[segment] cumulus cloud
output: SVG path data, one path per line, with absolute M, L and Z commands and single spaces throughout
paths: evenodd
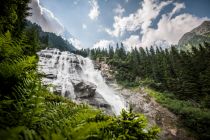
M 180 11 L 182 9 L 186 8 L 184 3 L 173 3 L 174 7 L 175 6 L 172 11 L 169 15 L 170 18 L 176 13 Z
M 80 50 L 81 49 L 83 48 L 82 44 L 78 39 L 74 38 L 71 38 L 67 40 L 72 43 L 73 46 Z
M 122 7 L 119 3 L 117 6 L 118 7 L 113 10 L 117 15 L 122 16 L 125 11 L 124 7 L 123 9 Z
M 155 19 L 159 14 L 162 8 L 171 3 L 171 1 L 163 1 L 159 3 L 155 0 L 144 0 L 142 3 L 142 5 L 136 12 L 129 15 L 130 16 L 121 17 L 120 15 L 114 16 L 114 20 L 113 29 L 110 29 L 108 28 L 104 30 L 110 35 L 117 37 L 121 36 L 127 31 L 135 31 L 141 29 L 143 34 L 146 30 L 151 24 L 153 19 Z
M 165 40 L 170 44 L 177 44 L 179 40 L 185 33 L 190 31 L 194 28 L 201 24 L 204 21 L 208 19 L 209 18 L 203 17 L 205 18 L 200 18 L 186 13 L 180 14 L 172 18 L 172 16 L 186 6 L 183 5 L 185 4 L 174 3 L 175 6 L 171 12 L 167 14 L 163 14 L 157 25 L 157 29 L 152 28 L 148 28 L 146 32 L 142 35 L 142 39 L 141 42 L 142 46 L 149 46 L 153 44 L 156 40 Z
M 99 49 L 108 48 L 110 46 L 114 46 L 115 44 L 113 40 L 101 40 L 97 42 L 93 45 L 93 48 L 101 48 Z
M 64 27 L 58 19 L 59 18 L 56 18 L 54 14 L 49 10 L 40 5 L 39 0 L 32 0 L 30 4 L 28 5 L 32 8 L 30 12 L 32 13 L 32 16 L 28 17 L 28 20 L 41 26 L 42 30 L 46 32 L 52 32 L 58 35 L 60 35 L 65 39 L 67 40 L 74 46 L 78 49 L 84 48 L 82 47 L 82 43 L 77 39 L 72 36 Z M 84 24 L 81 26 L 84 28 L 88 27 Z M 75 0 L 78 2 L 79 2 L 79 0 Z
M 139 47 L 137 46 L 143 46 L 142 47 L 154 45 L 156 43 L 160 45 L 163 41 L 165 45 L 166 44 L 177 44 L 182 35 L 196 27 L 202 23 L 204 21 L 209 19 L 205 17 L 201 18 L 187 13 L 178 14 L 181 10 L 185 8 L 185 4 L 183 3 L 174 2 L 173 0 L 168 1 L 148 0 L 144 0 L 144 1 L 140 3 L 140 8 L 135 12 L 127 16 L 116 15 L 114 18 L 113 29 L 107 28 L 105 28 L 105 32 L 112 36 L 117 37 L 123 36 L 126 32 L 131 32 L 140 31 L 139 33 L 139 37 L 133 35 L 123 41 L 128 46 L 132 46 L 136 44 L 141 44 L 135 46 Z M 166 6 L 172 4 L 173 4 L 173 8 L 170 12 L 166 13 L 160 14 L 161 10 Z M 151 27 L 153 20 L 157 18 L 160 15 L 161 17 L 157 24 L 157 28 L 153 28 Z M 128 44 L 130 41 L 131 45 Z
M 91 6 L 91 9 L 88 15 L 89 16 L 91 20 L 96 20 L 98 17 L 100 13 L 99 8 L 98 1 L 96 0 L 90 0 L 89 2 Z
M 64 27 L 60 22 L 55 16 L 52 12 L 45 8 L 40 5 L 39 0 L 32 0 L 30 4 L 28 5 L 32 8 L 30 12 L 32 13 L 32 16 L 29 16 L 28 19 L 29 20 L 34 23 L 36 23 L 40 25 L 44 31 L 48 32 L 52 32 L 57 34 L 59 35 L 64 32 Z
M 139 35 L 131 35 L 130 37 L 126 39 L 122 42 L 125 47 L 125 49 L 129 51 L 133 49 L 131 48 L 136 48 L 140 47 L 141 41 Z

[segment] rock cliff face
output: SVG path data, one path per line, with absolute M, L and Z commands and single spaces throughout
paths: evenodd
M 210 44 L 210 21 L 204 21 L 202 24 L 191 31 L 183 35 L 179 41 L 178 44 L 181 48 L 182 49 L 189 49 L 190 45 L 194 45 L 195 47 L 200 44 L 204 42 L 209 42 Z
M 106 83 L 114 82 L 115 80 L 115 79 L 112 73 L 113 73 L 113 72 L 108 64 L 106 64 L 103 60 L 102 62 L 96 61 L 94 63 L 95 70 L 96 69 L 100 70 L 102 75 L 104 78 Z
M 56 49 L 48 49 L 38 52 L 39 57 L 38 71 L 44 75 L 42 79 L 43 85 L 48 86 L 53 93 L 69 98 L 76 102 L 81 103 L 86 103 L 91 105 L 102 109 L 109 114 L 114 113 L 118 115 L 123 107 L 125 109 L 125 104 L 123 99 L 113 91 L 110 87 L 106 85 L 105 81 L 100 72 L 100 71 L 94 69 L 94 66 L 91 60 L 87 58 L 83 58 L 82 56 L 76 55 L 69 52 L 61 52 Z

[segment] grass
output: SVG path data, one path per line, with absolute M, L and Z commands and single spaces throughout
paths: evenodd
M 151 96 L 155 98 L 155 100 L 163 106 L 167 108 L 175 114 L 179 116 L 182 124 L 183 126 L 188 128 L 191 132 L 195 133 L 199 140 L 200 139 L 209 139 L 210 137 L 210 110 L 206 108 L 205 108 L 199 104 L 192 101 L 180 100 L 175 97 L 176 96 L 171 93 L 164 93 L 158 92 L 154 90 L 147 88 L 144 90 Z

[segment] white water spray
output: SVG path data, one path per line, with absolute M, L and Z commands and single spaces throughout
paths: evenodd
M 113 110 L 116 115 L 119 115 L 121 111 L 124 107 L 125 110 L 125 103 L 122 97 L 119 96 L 121 95 L 117 95 L 116 91 L 115 91 L 110 87 L 107 85 L 103 77 L 102 76 L 100 71 L 94 69 L 94 66 L 92 62 L 89 58 L 85 58 L 85 62 L 86 64 L 82 66 L 84 74 L 82 77 L 86 80 L 93 83 L 97 86 L 97 92 L 102 95 L 105 100 L 112 106 Z
M 64 96 L 69 97 L 73 100 L 76 100 L 77 94 L 74 90 L 74 85 L 72 84 L 76 81 L 84 81 L 93 83 L 96 87 L 96 92 L 98 92 L 107 102 L 111 107 L 113 112 L 117 115 L 119 115 L 122 109 L 126 109 L 126 104 L 122 97 L 118 94 L 112 88 L 107 85 L 99 70 L 95 70 L 94 67 L 93 62 L 89 58 L 85 58 L 81 56 L 76 55 L 69 52 L 60 52 L 59 50 L 55 49 L 45 49 L 47 50 L 43 50 L 38 53 L 40 59 L 38 65 L 39 65 L 38 70 L 46 75 L 46 77 L 42 79 L 43 84 L 48 85 L 52 84 L 53 85 L 57 88 L 56 91 L 60 91 L 61 95 Z

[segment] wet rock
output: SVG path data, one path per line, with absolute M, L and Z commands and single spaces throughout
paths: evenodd
M 108 100 L 107 96 L 104 96 L 105 92 L 103 92 L 103 87 L 108 86 L 104 82 L 104 78 L 101 78 L 100 72 L 94 69 L 92 61 L 88 59 L 78 55 L 73 54 L 69 52 L 61 52 L 57 49 L 46 49 L 37 53 L 39 57 L 38 70 L 39 72 L 44 74 L 44 77 L 42 79 L 42 84 L 47 86 L 52 85 L 50 92 L 51 91 L 55 93 L 55 94 L 60 95 L 64 97 L 70 98 L 77 103 L 80 102 L 84 103 L 84 102 L 96 107 L 100 108 L 109 114 L 113 114 L 112 108 L 115 112 L 119 112 L 119 109 L 124 106 L 120 103 L 124 102 L 119 98 L 118 102 L 121 104 L 120 108 L 116 108 L 116 103 L 112 101 L 106 100 L 102 97 L 106 97 Z M 96 85 L 100 85 L 100 93 L 96 92 Z M 108 73 L 105 75 L 107 80 L 112 78 Z M 112 94 L 108 96 L 118 96 L 114 93 L 110 93 Z M 102 69 L 108 72 L 107 66 Z M 100 63 L 96 68 L 100 69 Z M 90 82 L 88 82 L 90 78 Z
M 109 102 L 105 101 L 103 97 L 97 92 L 96 93 L 94 96 L 94 98 L 91 103 L 91 104 L 100 108 L 102 107 L 105 108 L 111 108 L 111 106 L 107 103 Z
M 56 79 L 57 77 L 57 75 L 51 74 L 46 74 L 45 77 L 49 79 Z
M 89 104 L 95 106 L 99 108 L 111 108 L 111 106 L 102 98 L 104 97 L 96 98 L 95 97 L 89 100 Z
M 56 86 L 54 87 L 53 88 L 53 92 L 54 94 L 59 95 L 61 96 L 62 94 L 62 87 L 60 86 Z
M 64 97 L 69 97 L 71 95 L 70 91 L 66 90 L 68 91 L 65 91 Z
M 77 92 L 76 97 L 79 98 L 86 98 L 93 97 L 95 95 L 96 87 L 95 85 L 87 81 L 80 81 L 74 80 L 76 81 L 72 81 L 73 86 L 74 84 L 74 90 L 76 94 Z
M 97 69 L 101 70 L 101 73 L 107 83 L 113 82 L 115 79 L 112 73 L 113 73 L 113 72 L 110 67 L 109 65 L 102 61 L 103 62 L 97 62 L 97 60 L 94 64 L 95 69 Z
M 99 63 L 95 61 L 94 62 L 94 69 L 96 69 L 100 70 L 101 68 L 101 67 L 100 63 Z
M 48 58 L 52 58 L 52 55 L 50 54 L 46 54 L 45 57 Z
M 80 65 L 78 63 L 77 65 L 76 63 L 75 68 L 80 74 L 82 70 L 82 69 Z
M 72 64 L 73 63 L 79 64 L 79 60 L 76 56 L 76 58 L 72 60 Z
M 94 96 L 94 97 L 87 99 L 86 98 L 87 103 L 91 105 L 101 109 L 106 113 L 110 115 L 114 115 L 112 111 L 111 106 L 107 103 L 109 102 L 105 101 L 103 97 L 97 92 L 96 92 Z

